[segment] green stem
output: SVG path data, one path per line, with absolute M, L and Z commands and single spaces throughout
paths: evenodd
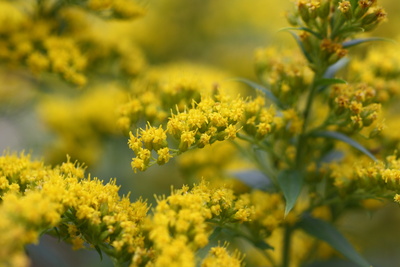
M 315 75 L 314 79 L 310 87 L 310 91 L 307 100 L 305 109 L 303 115 L 303 123 L 301 132 L 299 136 L 297 145 L 296 164 L 296 168 L 300 170 L 303 166 L 303 162 L 305 157 L 304 153 L 306 138 L 305 132 L 306 132 L 309 117 L 316 91 L 316 87 L 315 84 L 319 77 L 319 76 Z
M 282 255 L 282 267 L 289 267 L 290 265 L 290 249 L 292 233 L 292 227 L 287 225 L 285 228 L 283 244 Z

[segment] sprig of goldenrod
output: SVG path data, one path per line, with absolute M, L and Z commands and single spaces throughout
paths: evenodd
M 250 221 L 254 211 L 251 203 L 235 196 L 233 191 L 227 188 L 210 188 L 208 183 L 203 181 L 189 190 L 189 187 L 185 186 L 181 189 L 173 191 L 171 195 L 167 197 L 159 197 L 155 208 L 150 220 L 147 225 L 149 238 L 153 245 L 155 252 L 154 266 L 163 266 L 168 265 L 179 266 L 183 265 L 194 266 L 195 262 L 195 252 L 201 248 L 208 244 L 213 228 L 211 222 L 216 223 L 223 228 L 225 224 Z
M 178 110 L 176 114 L 172 113 L 166 126 L 153 127 L 149 125 L 144 129 L 137 129 L 136 134 L 130 133 L 129 146 L 134 152 L 136 157 L 132 159 L 132 169 L 143 171 L 155 163 L 163 164 L 169 161 L 169 159 L 190 149 L 197 148 L 202 148 L 217 141 L 228 140 L 235 139 L 242 126 L 246 133 L 255 134 L 257 138 L 262 139 L 270 133 L 279 123 L 274 117 L 274 113 L 273 109 L 267 109 L 262 105 L 263 101 L 258 98 L 254 100 L 246 101 L 240 97 L 232 98 L 226 95 L 221 94 L 213 96 L 204 96 L 199 103 L 193 102 L 192 107 L 182 112 Z M 169 136 L 178 142 L 174 147 L 172 141 L 168 141 L 168 136 Z M 152 151 L 156 152 L 157 157 L 152 157 Z M 243 126 L 239 123 L 244 122 Z
M 302 44 L 302 50 L 313 71 L 322 75 L 328 67 L 347 55 L 347 47 L 350 45 L 343 42 L 353 37 L 357 33 L 370 31 L 386 19 L 386 12 L 381 8 L 377 6 L 377 1 L 359 1 L 353 0 L 351 1 L 337 0 L 332 1 L 328 0 L 317 1 L 311 0 L 300 0 L 296 2 L 296 7 L 294 12 L 288 14 L 288 22 L 292 25 L 303 31 L 298 38 Z
M 142 201 L 130 202 L 129 196 L 121 197 L 117 194 L 119 189 L 114 180 L 106 184 L 96 178 L 93 179 L 84 175 L 84 168 L 69 161 L 53 169 L 39 161 L 31 161 L 29 155 L 22 154 L 18 156 L 14 154 L 6 154 L 0 158 L 1 196 L 2 221 L 0 225 L 4 243 L 0 260 L 3 264 L 10 263 L 17 261 L 23 266 L 28 266 L 28 261 L 23 251 L 25 244 L 37 243 L 41 234 L 49 232 L 72 243 L 75 249 L 82 248 L 88 244 L 101 250 L 119 262 L 130 261 L 135 252 L 144 246 L 140 230 L 140 226 L 148 211 L 147 205 Z M 10 227 L 18 231 L 11 231 L 6 227 Z

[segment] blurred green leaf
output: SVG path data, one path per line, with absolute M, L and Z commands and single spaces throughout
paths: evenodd
M 313 60 L 310 55 L 307 51 L 303 44 L 303 43 L 298 35 L 290 31 L 286 31 L 291 34 L 296 41 L 301 50 L 302 53 L 303 51 L 303 54 L 306 58 L 309 63 L 313 63 Z
M 103 258 L 102 251 L 98 245 L 94 246 L 94 247 L 96 251 L 97 251 L 99 255 L 101 260 L 103 260 Z
M 335 249 L 341 253 L 350 260 L 362 267 L 368 267 L 373 266 L 365 260 L 354 248 L 347 240 L 334 226 L 327 222 L 310 216 L 311 215 L 305 214 L 297 225 L 299 227 L 309 234 L 317 238 L 326 242 Z
M 340 60 L 333 64 L 329 66 L 323 77 L 326 78 L 334 78 L 334 77 L 339 70 L 343 68 L 343 67 L 347 65 L 347 64 L 350 60 L 348 58 L 344 57 L 345 58 L 341 58 Z
M 218 226 L 217 226 L 209 237 L 209 239 L 208 237 L 209 241 L 211 241 L 216 240 L 221 233 L 222 231 L 222 227 Z
M 316 137 L 320 137 L 331 138 L 339 140 L 344 142 L 357 149 L 375 161 L 376 161 L 376 158 L 363 146 L 348 136 L 345 135 L 339 132 L 331 131 L 319 131 L 311 133 L 311 136 Z
M 229 174 L 236 178 L 245 184 L 253 188 L 261 190 L 265 190 L 272 185 L 272 184 L 270 180 L 266 175 L 259 170 L 255 170 L 249 169 L 251 170 L 241 170 L 229 172 Z
M 319 39 L 323 39 L 323 36 L 320 34 L 306 27 L 288 27 L 284 28 L 278 31 L 278 32 L 282 31 L 299 30 L 305 31 L 310 33 L 312 34 Z
M 346 84 L 348 83 L 344 80 L 335 78 L 323 78 L 316 81 L 315 86 L 319 87 L 322 86 L 328 86 L 334 84 Z
M 367 42 L 376 41 L 385 41 L 393 43 L 397 44 L 396 43 L 394 40 L 386 38 L 376 37 L 371 37 L 369 38 L 365 38 L 355 39 L 345 42 L 342 44 L 343 48 L 347 48 L 358 45 L 359 44 Z
M 294 206 L 301 191 L 303 183 L 304 178 L 301 172 L 297 170 L 284 170 L 279 173 L 278 178 L 278 183 L 280 187 L 281 188 L 286 200 L 285 215 L 286 216 Z
M 267 249 L 274 250 L 274 247 L 270 245 L 264 241 L 263 240 L 259 240 L 255 243 L 254 244 L 255 246 L 263 250 L 269 250 Z

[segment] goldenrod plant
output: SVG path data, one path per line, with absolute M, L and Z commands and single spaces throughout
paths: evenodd
M 85 249 L 97 251 L 100 258 L 108 257 L 115 266 L 188 266 L 265 266 L 280 267 L 333 266 L 338 260 L 351 262 L 356 266 L 368 267 L 375 265 L 338 227 L 341 220 L 353 212 L 383 209 L 386 202 L 400 203 L 400 136 L 398 132 L 400 81 L 400 57 L 397 41 L 368 35 L 388 18 L 378 0 L 297 0 L 286 14 L 290 26 L 280 30 L 279 34 L 291 34 L 297 47 L 268 47 L 255 50 L 255 79 L 242 78 L 226 71 L 177 59 L 156 65 L 145 57 L 146 47 L 140 47 L 140 37 L 132 36 L 132 24 L 151 11 L 152 5 L 144 1 L 124 0 L 33 0 L 29 1 L 0 1 L 0 53 L 1 71 L 19 87 L 26 85 L 30 92 L 21 99 L 22 89 L 11 91 L 4 81 L 0 88 L 2 111 L 32 109 L 48 132 L 42 145 L 43 158 L 37 161 L 33 152 L 6 150 L 0 158 L 0 266 L 31 266 L 27 245 L 39 243 L 44 234 L 70 244 L 73 250 Z M 111 140 L 123 140 L 125 151 L 111 156 L 118 162 L 124 156 L 132 178 L 152 177 L 151 170 L 159 168 L 170 193 L 154 195 L 154 201 L 136 195 L 120 193 L 122 176 L 106 182 L 88 173 L 92 166 L 103 164 L 107 146 L 116 145 Z M 177 173 L 183 177 L 179 185 L 168 179 Z M 174 174 L 168 174 L 168 165 L 174 165 Z M 119 172 L 111 163 L 109 173 Z M 156 33 L 150 32 L 148 38 L 157 38 Z M 216 5 L 207 2 L 202 8 Z

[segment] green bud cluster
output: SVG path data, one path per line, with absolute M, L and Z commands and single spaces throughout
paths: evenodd
M 288 22 L 297 29 L 304 31 L 298 36 L 298 40 L 306 57 L 310 64 L 310 66 L 314 71 L 322 73 L 326 70 L 328 66 L 333 64 L 348 54 L 346 48 L 350 45 L 344 42 L 356 33 L 371 31 L 386 18 L 386 12 L 381 8 L 376 6 L 377 1 L 359 0 L 346 1 L 342 0 L 298 0 L 295 11 L 287 15 Z

